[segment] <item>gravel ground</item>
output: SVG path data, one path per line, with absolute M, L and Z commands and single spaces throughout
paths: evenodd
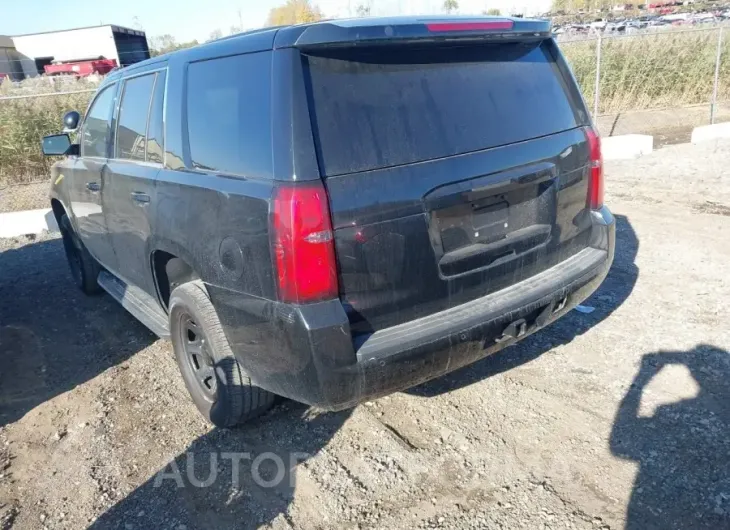
M 618 219 L 618 249 L 613 269 L 601 289 L 586 304 L 596 309 L 588 315 L 576 311 L 514 347 L 448 376 L 341 413 L 321 413 L 286 400 L 255 423 L 231 431 L 212 429 L 200 419 L 185 390 L 168 343 L 157 339 L 107 296 L 88 298 L 73 289 L 59 240 L 48 235 L 0 242 L 0 528 L 192 529 L 197 528 L 574 528 L 579 529 L 730 528 L 730 355 L 730 335 L 724 310 L 729 296 L 730 142 L 671 146 L 639 160 L 607 165 L 607 200 Z
M 0 213 L 46 208 L 50 207 L 49 191 L 50 185 L 48 178 L 25 184 L 12 184 L 0 183 Z

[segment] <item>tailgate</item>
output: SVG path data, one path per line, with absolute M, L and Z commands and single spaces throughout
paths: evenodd
M 562 74 L 555 60 L 556 48 L 551 41 L 523 43 L 452 44 L 325 50 L 303 56 L 310 109 L 319 163 L 329 196 L 339 270 L 340 294 L 355 334 L 369 333 L 461 304 L 529 278 L 586 248 L 591 224 L 586 210 L 588 149 L 582 128 L 585 118 L 583 103 L 573 98 L 572 78 Z

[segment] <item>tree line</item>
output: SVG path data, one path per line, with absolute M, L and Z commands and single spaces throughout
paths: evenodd
M 313 22 L 323 19 L 324 15 L 318 6 L 309 0 L 288 0 L 282 5 L 271 9 L 267 18 L 266 26 L 277 26 Z M 156 56 L 201 44 L 197 39 L 185 42 L 178 42 L 170 33 L 160 36 L 152 37 L 149 42 L 151 55 Z M 244 26 L 240 11 L 239 12 L 239 24 L 230 26 L 227 32 L 221 29 L 214 30 L 209 36 L 206 42 L 219 39 L 225 36 L 244 32 Z M 369 3 L 362 3 L 357 6 L 357 12 L 359 16 L 367 16 L 371 13 Z
M 276 26 L 298 24 L 314 22 L 323 19 L 324 15 L 320 8 L 310 0 L 286 0 L 284 4 L 271 9 L 266 20 L 266 26 Z M 193 40 L 185 42 L 178 42 L 170 33 L 165 35 L 149 38 L 150 52 L 152 56 L 160 55 L 200 44 L 199 40 Z M 219 39 L 227 35 L 232 35 L 244 31 L 244 26 L 240 11 L 239 12 L 239 25 L 232 25 L 226 33 L 221 29 L 214 30 L 209 36 L 206 42 Z M 359 17 L 366 17 L 371 15 L 373 0 L 363 0 L 354 6 L 354 13 Z M 458 0 L 443 0 L 442 11 L 446 13 L 453 13 L 459 10 Z M 491 8 L 483 11 L 485 15 L 498 16 L 502 14 L 499 9 Z M 553 0 L 557 2 L 568 2 L 572 0 Z

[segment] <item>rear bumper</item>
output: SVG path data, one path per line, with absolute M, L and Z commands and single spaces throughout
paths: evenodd
M 297 307 L 270 302 L 237 299 L 212 288 L 210 292 L 234 352 L 255 383 L 272 392 L 306 403 L 333 410 L 351 407 L 359 402 L 413 386 L 473 362 L 518 341 L 562 316 L 594 292 L 606 276 L 613 260 L 615 244 L 615 221 L 610 212 L 606 208 L 591 213 L 593 223 L 590 246 L 552 268 L 508 288 L 439 313 L 376 332 L 360 343 L 353 343 L 346 315 L 338 300 Z

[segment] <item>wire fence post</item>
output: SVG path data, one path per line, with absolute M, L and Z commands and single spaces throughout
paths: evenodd
M 710 124 L 715 124 L 715 118 L 717 99 L 719 79 L 719 73 L 721 62 L 722 43 L 723 33 L 723 27 L 720 27 L 718 33 L 718 40 L 716 54 L 713 89 L 710 113 Z
M 595 79 L 594 100 L 594 110 L 593 119 L 597 120 L 599 110 L 600 94 L 601 63 L 602 36 L 600 32 L 597 33 L 596 54 L 596 75 Z

